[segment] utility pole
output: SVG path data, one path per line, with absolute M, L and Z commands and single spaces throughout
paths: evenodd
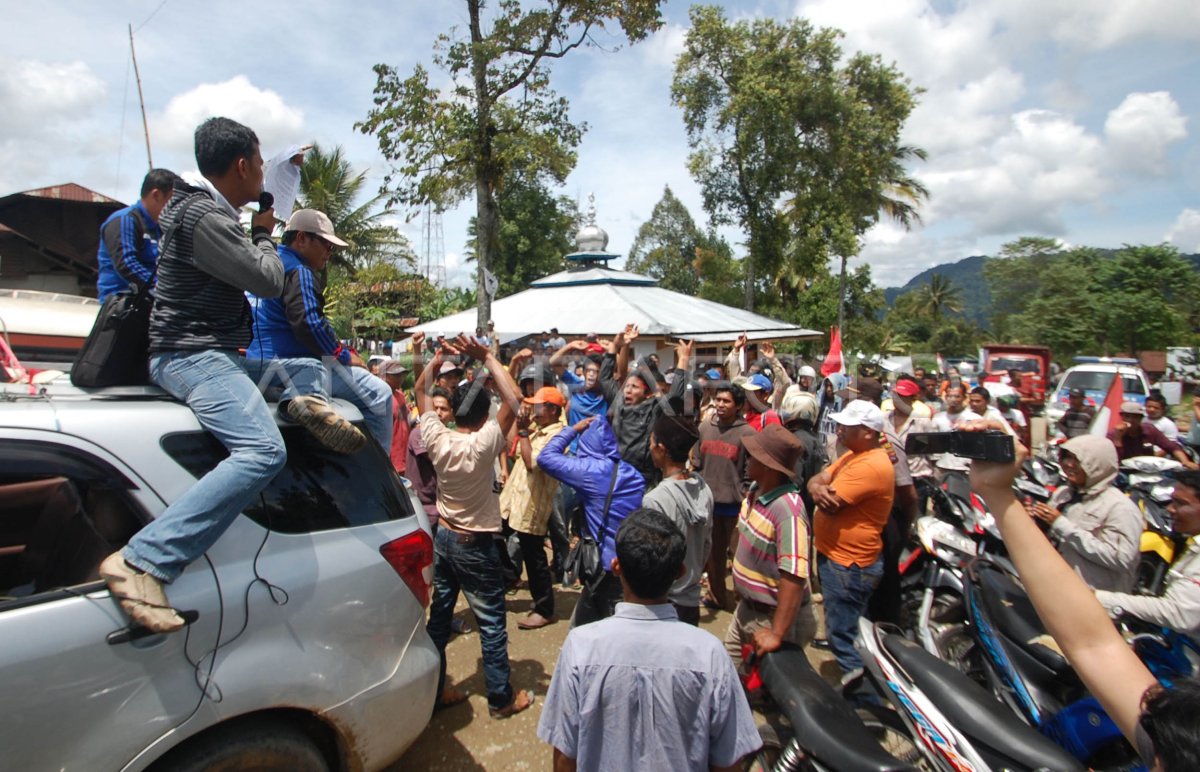
M 143 123 L 144 133 L 148 163 L 150 170 L 154 167 L 151 155 L 151 149 L 142 86 L 135 53 L 132 25 L 128 25 L 132 61 L 139 97 L 139 101 Z

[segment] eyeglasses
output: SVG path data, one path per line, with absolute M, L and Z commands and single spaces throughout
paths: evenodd
M 312 233 L 311 232 L 307 234 L 309 238 L 317 241 L 325 247 L 326 251 L 332 253 L 336 246 L 318 234 Z

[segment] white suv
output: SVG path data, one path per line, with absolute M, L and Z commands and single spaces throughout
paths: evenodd
M 3 769 L 194 770 L 214 768 L 294 770 L 378 769 L 396 760 L 425 728 L 434 704 L 440 657 L 424 629 L 432 572 L 432 542 L 425 514 L 412 500 L 377 443 L 350 457 L 331 454 L 301 429 L 284 427 L 288 465 L 207 553 L 167 588 L 172 603 L 194 621 L 180 632 L 163 636 L 130 625 L 96 572 L 97 564 L 225 457 L 225 449 L 200 428 L 190 410 L 153 388 L 108 389 L 88 394 L 58 380 L 33 396 L 24 385 L 0 385 L 0 716 Z M 352 421 L 361 418 L 351 406 L 338 404 Z
M 1142 369 L 1135 364 L 1126 364 L 1113 361 L 1096 361 L 1079 364 L 1065 371 L 1052 394 L 1047 398 L 1046 417 L 1052 430 L 1067 408 L 1069 391 L 1075 388 L 1082 389 L 1090 403 L 1098 408 L 1103 404 L 1114 377 L 1121 377 L 1125 401 L 1144 403 L 1149 393 L 1149 384 Z

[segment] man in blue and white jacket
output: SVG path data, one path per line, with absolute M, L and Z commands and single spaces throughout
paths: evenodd
M 102 303 L 109 295 L 128 289 L 131 282 L 150 286 L 154 284 L 161 235 L 158 220 L 167 203 L 171 200 L 175 184 L 179 178 L 175 173 L 164 169 L 152 169 L 143 180 L 138 201 L 111 214 L 101 226 L 97 259 L 98 269 L 97 286 L 98 298 Z
M 288 391 L 327 398 L 331 396 L 346 399 L 361 410 L 368 429 L 386 452 L 390 452 L 392 437 L 392 393 L 386 382 L 368 372 L 362 359 L 340 342 L 324 312 L 323 282 L 320 277 L 335 248 L 349 246 L 337 236 L 328 215 L 313 209 L 300 209 L 287 222 L 278 253 L 284 268 L 284 286 L 282 296 L 261 298 L 247 292 L 253 311 L 253 341 L 246 351 L 247 371 L 262 384 L 264 377 L 272 379 L 278 374 Z

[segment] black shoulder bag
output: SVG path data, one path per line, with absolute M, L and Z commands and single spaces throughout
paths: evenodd
M 611 480 L 604 506 L 602 525 L 599 534 L 595 537 L 585 532 L 570 550 L 564 562 L 565 571 L 573 575 L 593 593 L 606 574 L 606 567 L 602 566 L 601 557 L 603 541 L 608 527 L 611 502 L 619 469 L 619 460 L 614 465 Z
M 84 388 L 100 388 L 112 386 L 143 385 L 150 383 L 148 369 L 149 321 L 153 303 L 153 297 L 148 283 L 131 282 L 130 289 L 114 293 L 105 299 L 91 331 L 79 351 L 70 372 L 71 384 Z M 159 255 L 165 254 L 167 246 L 180 225 L 187 208 L 194 198 L 188 198 L 180 204 L 180 211 L 174 226 L 164 237 Z

